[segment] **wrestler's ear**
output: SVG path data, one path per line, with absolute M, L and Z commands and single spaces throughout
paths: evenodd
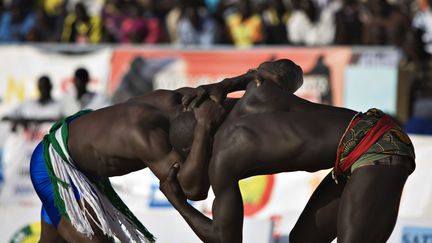
M 260 87 L 263 81 L 260 79 L 256 79 L 255 82 L 257 87 Z
M 255 74 L 255 78 L 254 80 L 256 84 L 257 87 L 260 87 L 264 81 L 264 77 L 259 73 L 258 72 Z

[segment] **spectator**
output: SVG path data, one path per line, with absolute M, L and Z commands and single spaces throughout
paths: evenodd
M 160 41 L 162 32 L 161 30 L 161 26 L 158 19 L 152 16 L 144 17 L 142 6 L 134 2 L 130 2 L 127 7 L 126 17 L 123 22 L 121 26 L 121 41 L 124 43 L 156 43 Z
M 27 34 L 29 33 L 35 22 L 35 17 L 33 13 L 29 8 L 28 3 L 24 0 L 13 0 L 10 7 L 10 10 L 5 12 L 1 15 L 0 24 L 0 42 L 20 42 L 25 41 Z
M 0 20 L 1 18 L 1 17 L 4 11 L 4 5 L 3 1 L 0 1 Z
M 425 48 L 428 53 L 432 54 L 432 0 L 428 0 L 428 5 L 425 9 L 418 12 L 415 15 L 412 23 L 414 28 L 420 29 L 424 32 L 423 37 L 422 35 L 423 40 L 426 44 Z
M 176 3 L 175 7 L 174 7 L 170 10 L 166 16 L 165 21 L 166 28 L 170 43 L 178 43 L 177 34 L 177 24 L 181 14 L 181 10 L 185 7 L 184 5 L 186 2 L 186 0 L 177 0 Z
M 336 9 L 335 5 L 330 5 L 323 9 L 320 15 L 315 4 L 312 0 L 301 1 L 303 0 L 292 0 L 293 7 L 293 11 L 287 25 L 288 31 L 288 36 L 291 43 L 299 45 L 326 45 L 333 42 L 335 33 L 334 14 Z
M 179 19 L 176 27 L 177 27 L 176 35 L 178 39 L 178 43 L 182 45 L 199 45 L 208 46 L 213 44 L 217 41 L 217 37 L 219 33 L 215 22 L 207 12 L 206 9 L 196 4 L 185 4 L 181 9 Z
M 343 5 L 341 9 L 335 13 L 336 30 L 334 44 L 351 45 L 360 45 L 362 42 L 363 24 L 361 20 L 361 16 L 364 11 L 364 9 L 360 3 L 356 0 L 343 0 Z
M 74 78 L 74 85 L 75 89 L 68 93 L 62 101 L 62 108 L 65 114 L 69 115 L 83 109 L 97 109 L 109 105 L 106 98 L 102 95 L 88 90 L 88 84 L 90 81 L 90 76 L 88 72 L 85 68 L 79 68 L 75 71 Z
M 413 122 L 417 119 L 432 119 L 431 113 L 432 109 L 432 56 L 424 50 L 424 43 L 422 39 L 422 31 L 420 30 L 409 31 L 406 37 L 403 45 L 403 49 L 405 54 L 400 64 L 398 76 L 398 101 L 397 105 L 398 117 L 402 122 L 406 122 L 408 118 L 411 118 L 411 122 Z M 426 117 L 425 113 L 431 115 L 430 117 Z M 428 106 L 428 110 L 424 108 Z
M 221 0 L 204 0 L 204 3 L 206 8 L 208 12 L 212 14 L 216 13 L 219 7 L 220 1 Z
M 97 16 L 92 17 L 88 15 L 87 10 L 84 4 L 79 1 L 75 6 L 74 13 L 69 14 L 66 18 L 64 24 L 63 31 L 61 39 L 64 42 L 87 43 L 99 43 L 101 39 L 101 19 Z
M 124 4 L 123 0 L 107 0 L 107 1 L 103 8 L 101 13 L 103 25 L 103 33 L 104 37 L 103 38 L 104 42 L 109 42 L 111 43 L 120 42 L 121 38 L 120 34 L 121 32 L 121 27 L 122 23 L 125 18 L 125 16 L 123 12 Z
M 121 82 L 116 90 L 112 96 L 112 103 L 119 103 L 124 102 L 129 99 L 135 96 L 140 96 L 152 91 L 154 88 L 154 84 L 156 75 L 162 71 L 175 61 L 175 59 L 170 58 L 154 59 L 156 58 L 145 59 L 139 56 L 134 58 L 131 64 L 129 69 L 122 78 Z
M 363 44 L 370 45 L 392 45 L 401 46 L 405 38 L 405 34 L 410 30 L 410 21 L 408 17 L 404 15 L 397 7 L 388 3 L 387 0 L 368 0 L 367 4 L 369 11 L 368 15 L 366 15 L 364 25 L 363 40 Z
M 270 0 L 267 5 L 267 8 L 263 10 L 262 16 L 264 27 L 264 36 L 266 44 L 284 44 L 288 43 L 287 33 L 286 28 L 286 24 L 288 20 L 289 15 L 285 6 L 282 0 Z
M 48 15 L 43 8 L 39 8 L 41 9 L 36 10 L 36 17 L 35 24 L 26 37 L 27 41 L 34 42 L 54 42 L 59 40 L 58 31 L 56 24 L 56 19 L 53 17 L 48 16 Z
M 66 5 L 66 3 L 64 3 L 68 0 L 43 0 L 41 4 L 43 9 L 48 15 L 52 16 L 58 14 L 59 7 L 60 9 L 62 5 Z
M 51 80 L 47 76 L 43 76 L 38 79 L 37 86 L 39 93 L 39 98 L 36 100 L 31 100 L 27 101 L 20 105 L 9 114 L 2 119 L 11 121 L 16 124 L 22 124 L 26 125 L 33 122 L 37 123 L 48 122 L 52 122 L 62 118 L 62 113 L 60 104 L 52 98 L 51 94 L 52 86 Z
M 263 26 L 261 18 L 258 14 L 253 13 L 252 5 L 250 0 L 239 0 L 235 10 L 231 13 L 227 14 L 225 19 L 228 30 L 233 43 L 239 47 L 248 47 L 262 42 L 263 38 Z

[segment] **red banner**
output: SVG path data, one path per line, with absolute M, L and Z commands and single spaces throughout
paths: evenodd
M 305 86 L 299 95 L 312 100 L 320 102 L 322 97 L 316 97 L 317 95 L 328 96 L 325 85 L 329 85 L 330 103 L 338 106 L 342 105 L 342 87 L 345 67 L 349 63 L 352 51 L 348 48 L 272 48 L 248 49 L 244 50 L 234 49 L 192 50 L 177 50 L 158 48 L 118 48 L 113 52 L 112 65 L 109 89 L 110 94 L 114 93 L 126 75 L 132 76 L 138 73 L 131 64 L 141 63 L 142 69 L 148 70 L 144 77 L 153 76 L 153 83 L 157 83 L 156 88 L 164 88 L 171 89 L 180 84 L 193 87 L 202 84 L 217 82 L 224 78 L 241 74 L 265 61 L 284 58 L 289 58 L 302 67 L 305 74 Z M 140 57 L 144 60 L 140 62 L 133 61 Z M 307 79 L 313 81 L 308 85 Z M 153 65 L 153 69 L 148 67 Z

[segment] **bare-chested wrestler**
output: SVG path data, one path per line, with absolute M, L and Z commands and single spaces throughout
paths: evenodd
M 401 194 L 405 181 L 415 168 L 413 146 L 407 135 L 386 115 L 376 109 L 372 109 L 365 113 L 360 113 L 347 109 L 317 104 L 302 99 L 285 90 L 282 82 L 271 82 L 266 79 L 259 79 L 248 84 L 246 93 L 238 102 L 215 134 L 209 169 L 210 182 L 215 195 L 212 211 L 213 219 L 207 218 L 188 204 L 175 176 L 178 166 L 173 166 L 166 181 L 161 184 L 161 189 L 198 236 L 206 243 L 221 242 L 237 243 L 242 241 L 243 205 L 238 183 L 239 180 L 250 176 L 295 171 L 315 171 L 333 168 L 333 174 L 329 174 L 321 183 L 311 197 L 290 235 L 290 242 L 311 243 L 320 243 L 331 242 L 336 236 L 338 241 L 344 243 L 385 242 L 389 237 L 396 222 Z M 283 61 L 264 63 L 257 69 L 258 75 L 271 73 L 280 80 L 293 77 L 286 75 L 287 70 L 281 70 L 276 64 Z M 297 69 L 301 75 L 301 68 L 292 64 L 291 69 Z M 171 144 L 183 144 L 175 141 Z M 212 87 L 209 92 L 216 90 Z
M 172 149 L 168 134 L 172 121 L 185 110 L 181 100 L 191 88 L 183 88 L 175 91 L 159 90 L 144 96 L 132 99 L 124 103 L 94 111 L 82 111 L 53 125 L 49 133 L 37 147 L 32 156 L 30 170 L 33 185 L 42 202 L 42 227 L 41 242 L 109 242 L 115 236 L 123 242 L 138 241 L 152 242 L 154 238 L 119 199 L 109 182 L 108 177 L 122 175 L 148 167 L 159 179 L 165 179 L 172 165 L 179 162 L 181 168 L 178 175 L 182 188 L 189 199 L 198 200 L 206 198 L 209 187 L 207 169 L 209 156 L 209 142 L 214 130 L 222 118 L 224 108 L 213 102 L 205 102 L 204 106 L 194 110 L 197 123 L 193 145 L 186 152 L 190 155 L 186 158 Z M 225 87 L 231 90 L 244 89 L 246 84 L 252 79 L 250 73 L 224 81 Z M 226 110 L 230 110 L 234 104 L 228 100 L 225 105 Z

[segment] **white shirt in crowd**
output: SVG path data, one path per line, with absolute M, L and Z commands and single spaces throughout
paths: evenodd
M 71 115 L 81 110 L 86 109 L 93 109 L 93 110 L 102 108 L 110 105 L 109 101 L 104 95 L 93 92 L 89 92 L 85 94 L 78 101 L 75 89 L 72 89 L 68 92 L 67 92 L 62 100 L 61 105 L 65 116 Z
M 46 103 L 41 103 L 36 100 L 28 100 L 19 105 L 6 116 L 13 118 L 20 119 L 18 118 L 40 120 L 47 119 L 47 120 L 51 119 L 53 120 L 61 118 L 63 116 L 62 107 L 59 101 L 52 100 Z
M 336 1 L 331 3 L 326 7 L 321 12 L 319 20 L 315 23 L 311 22 L 305 12 L 300 10 L 295 10 L 290 17 L 288 21 L 287 26 L 288 37 L 291 42 L 295 44 L 316 45 L 327 45 L 332 43 L 334 39 L 335 33 L 335 24 L 334 15 L 337 10 L 340 9 L 340 2 Z
M 426 44 L 425 48 L 428 53 L 432 54 L 432 8 L 430 7 L 423 11 L 419 11 L 414 17 L 412 23 L 413 27 L 419 29 L 423 30 L 425 32 L 423 36 L 423 40 Z

